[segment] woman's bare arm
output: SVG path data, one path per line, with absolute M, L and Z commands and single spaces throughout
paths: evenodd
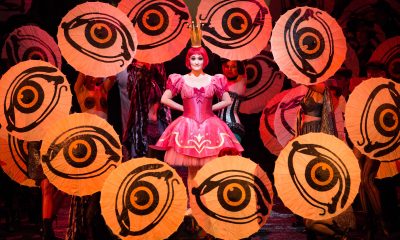
M 167 89 L 163 94 L 161 98 L 161 103 L 171 108 L 176 110 L 183 111 L 183 105 L 179 104 L 176 102 L 172 100 L 172 94 L 171 90 Z
M 232 104 L 232 102 L 228 92 L 224 92 L 222 98 L 222 100 L 221 101 L 217 103 L 212 106 L 212 111 L 217 111 L 226 107 Z

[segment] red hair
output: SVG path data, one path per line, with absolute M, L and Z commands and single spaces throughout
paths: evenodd
M 203 47 L 191 47 L 188 51 L 186 55 L 185 62 L 185 66 L 190 70 L 191 70 L 190 61 L 190 57 L 195 54 L 199 54 L 202 55 L 204 60 L 203 65 L 203 69 L 208 65 L 209 61 L 208 55 L 206 51 Z

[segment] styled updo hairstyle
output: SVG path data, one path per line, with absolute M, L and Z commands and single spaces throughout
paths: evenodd
M 191 70 L 190 61 L 190 57 L 195 54 L 199 54 L 203 56 L 203 61 L 204 59 L 203 65 L 203 69 L 208 65 L 209 61 L 208 55 L 206 51 L 203 47 L 191 47 L 188 51 L 186 55 L 185 62 L 185 66 L 190 70 Z

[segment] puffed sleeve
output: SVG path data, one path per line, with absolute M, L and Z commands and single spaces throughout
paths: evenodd
M 170 90 L 171 91 L 173 96 L 176 96 L 181 91 L 183 84 L 183 76 L 179 74 L 170 74 L 168 78 L 166 88 Z
M 225 76 L 221 74 L 215 74 L 212 79 L 212 83 L 214 87 L 214 91 L 218 98 L 221 99 L 224 92 L 228 91 L 227 80 Z

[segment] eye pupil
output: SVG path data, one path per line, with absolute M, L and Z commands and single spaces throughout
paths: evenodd
M 21 100 L 24 104 L 28 104 L 32 102 L 35 98 L 35 96 L 34 92 L 30 89 L 26 89 L 22 91 L 21 92 L 21 96 L 22 94 Z
M 317 44 L 317 43 L 316 39 L 310 36 L 308 36 L 304 38 L 303 45 L 309 46 L 308 47 L 308 49 L 311 50 L 316 48 Z
M 159 15 L 154 13 L 150 13 L 148 16 L 147 20 L 146 18 L 147 24 L 149 24 L 150 26 L 154 26 L 152 27 L 159 25 L 159 24 L 161 20 L 161 19 Z
M 330 177 L 330 172 L 326 167 L 322 166 L 320 167 L 318 167 L 316 171 L 316 177 L 319 181 L 323 182 L 327 181 Z
M 106 39 L 108 37 L 109 33 L 109 32 L 105 27 L 101 26 L 97 26 L 94 31 L 96 37 L 98 37 L 100 39 Z
M 78 143 L 75 147 L 72 148 L 72 153 L 74 157 L 79 158 L 83 158 L 87 155 L 88 151 L 87 147 L 83 144 Z
M 237 202 L 241 200 L 242 199 L 242 195 L 243 193 L 240 189 L 236 187 L 233 187 L 229 189 L 228 192 L 227 196 L 229 200 L 233 202 Z
M 240 16 L 235 16 L 234 18 L 233 16 L 232 23 L 232 27 L 237 30 L 240 30 L 242 27 L 244 23 L 244 22 L 243 18 L 239 17 Z
M 134 199 L 135 203 L 141 206 L 143 206 L 147 204 L 149 202 L 150 198 L 149 194 L 145 191 L 139 191 L 135 194 Z

